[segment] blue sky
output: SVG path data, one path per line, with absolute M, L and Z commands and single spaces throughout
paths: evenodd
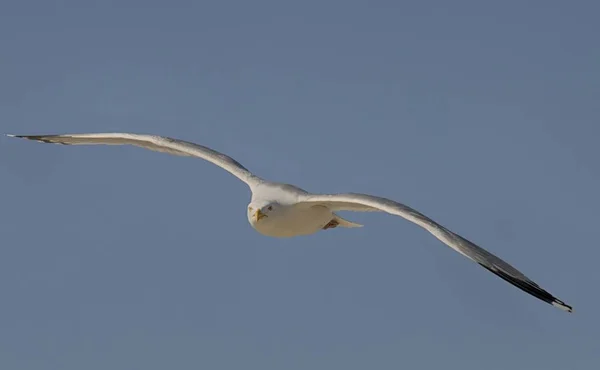
M 428 368 L 497 369 L 591 369 L 599 363 L 598 229 L 600 56 L 597 2 L 365 1 L 134 1 L 61 1 L 4 1 L 0 7 L 0 132 L 29 134 L 118 131 L 161 134 L 193 141 L 227 153 L 264 178 L 296 184 L 312 192 L 366 192 L 404 202 L 510 262 L 576 310 L 571 316 L 519 291 L 448 248 L 418 226 L 385 214 L 343 214 L 367 227 L 350 230 L 329 230 L 312 236 L 281 240 L 262 237 L 247 224 L 245 208 L 251 194 L 243 183 L 209 163 L 126 147 L 61 147 L 0 138 L 0 245 L 0 369 L 366 369 Z

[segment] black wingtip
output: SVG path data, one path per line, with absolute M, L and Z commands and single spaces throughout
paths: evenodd
M 562 310 L 570 313 L 573 312 L 573 308 L 537 285 L 535 282 L 518 279 L 500 270 L 493 269 L 487 266 L 480 264 L 484 268 L 498 276 L 504 280 L 526 292 L 537 298 Z
M 55 135 L 24 135 L 4 134 L 8 137 L 19 138 L 46 143 L 50 143 L 67 145 L 69 144 L 51 140 L 53 139 L 51 138 L 57 136 Z
M 26 135 L 19 135 L 9 134 L 5 134 L 5 136 L 9 137 L 26 139 L 30 140 L 41 141 L 44 137 L 44 136 Z

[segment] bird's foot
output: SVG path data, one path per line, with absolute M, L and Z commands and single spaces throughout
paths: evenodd
M 330 222 L 325 225 L 322 229 L 325 230 L 332 228 L 334 228 L 338 226 L 339 225 L 339 221 L 332 219 Z

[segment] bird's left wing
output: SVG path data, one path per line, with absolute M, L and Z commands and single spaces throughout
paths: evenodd
M 200 158 L 210 162 L 222 168 L 246 183 L 252 188 L 260 179 L 233 158 L 209 148 L 201 145 L 181 140 L 168 137 L 152 135 L 125 133 L 84 133 L 80 134 L 48 135 L 7 135 L 7 136 L 32 140 L 47 143 L 54 143 L 66 145 L 92 145 L 96 144 L 113 145 L 132 145 L 155 151 L 181 156 L 188 156 Z
M 568 305 L 540 287 L 518 270 L 498 257 L 437 223 L 428 217 L 408 206 L 388 199 L 364 194 L 349 193 L 347 194 L 331 194 L 317 195 L 311 194 L 299 195 L 299 205 L 311 206 L 316 205 L 326 206 L 333 211 L 382 211 L 394 215 L 402 217 L 423 227 L 441 241 L 459 253 L 477 263 L 506 281 L 539 299 L 568 312 L 572 312 L 572 307 Z

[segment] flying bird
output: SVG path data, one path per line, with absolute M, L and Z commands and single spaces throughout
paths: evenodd
M 246 209 L 249 223 L 258 232 L 266 236 L 282 238 L 313 234 L 319 231 L 339 227 L 348 228 L 361 227 L 362 225 L 346 220 L 337 214 L 338 211 L 382 212 L 401 217 L 424 228 L 449 247 L 511 284 L 539 299 L 565 311 L 572 312 L 572 307 L 555 297 L 508 263 L 408 206 L 386 198 L 357 193 L 335 194 L 313 194 L 292 185 L 268 181 L 257 176 L 231 157 L 201 145 L 168 137 L 126 133 L 86 133 L 82 134 L 48 135 L 6 135 L 41 142 L 68 145 L 132 145 L 168 154 L 201 158 L 222 168 L 248 185 L 252 193 L 251 200 Z

